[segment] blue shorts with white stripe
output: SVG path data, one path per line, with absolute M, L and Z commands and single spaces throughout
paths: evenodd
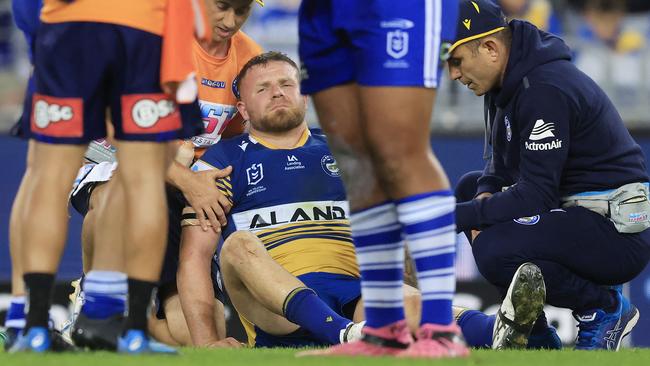
M 401 86 L 434 88 L 438 86 L 445 53 L 455 35 L 458 4 L 457 0 L 302 0 L 299 16 L 299 50 L 302 72 L 302 92 L 308 95 L 337 85 L 353 82 L 366 86 Z

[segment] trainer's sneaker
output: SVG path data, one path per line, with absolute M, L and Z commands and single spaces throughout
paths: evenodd
M 413 340 L 405 320 L 397 321 L 380 328 L 372 328 L 368 326 L 363 327 L 362 332 L 362 337 L 360 340 L 339 344 L 323 350 L 315 350 L 300 352 L 297 356 L 371 356 L 383 356 L 396 355 L 408 348 L 413 342 Z
M 597 309 L 573 314 L 578 322 L 579 331 L 575 349 L 580 350 L 591 350 L 602 349 L 619 351 L 622 339 L 630 333 L 636 324 L 639 318 L 639 310 L 633 305 L 620 292 L 615 292 L 616 297 L 618 304 L 616 311 L 608 313 L 601 309 Z
M 48 329 L 44 327 L 33 327 L 28 330 L 27 334 L 20 333 L 9 350 L 10 353 L 23 352 L 29 352 L 42 353 L 50 350 L 51 340 L 50 333 Z
M 516 271 L 497 315 L 493 330 L 493 338 L 492 349 L 522 349 L 527 347 L 528 339 L 535 322 L 542 312 L 545 301 L 545 286 L 541 270 L 533 263 L 524 263 Z
M 340 343 L 348 343 L 354 341 L 360 340 L 363 336 L 362 330 L 366 323 L 366 320 L 357 323 L 351 322 L 347 325 L 345 329 L 341 330 L 340 335 Z
M 152 353 L 169 354 L 177 354 L 177 350 L 172 347 L 163 344 L 155 341 L 148 338 L 143 331 L 131 329 L 127 331 L 123 337 L 119 337 L 118 340 L 117 353 L 135 354 Z
M 120 314 L 104 319 L 93 319 L 89 318 L 81 312 L 77 317 L 72 329 L 72 333 L 71 338 L 76 346 L 82 348 L 88 348 L 94 350 L 104 350 L 115 351 L 117 348 L 117 340 L 121 333 L 124 319 L 124 316 Z
M 454 321 L 450 325 L 426 324 L 421 325 L 416 335 L 416 341 L 405 350 L 399 353 L 397 357 L 418 358 L 448 358 L 465 357 L 469 356 L 469 350 L 464 340 L 460 329 Z

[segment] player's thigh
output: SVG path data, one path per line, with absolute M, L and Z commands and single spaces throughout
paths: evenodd
M 439 84 L 443 64 L 441 55 L 444 45 L 452 41 L 458 2 L 435 0 L 403 0 L 398 7 L 393 0 L 375 0 L 368 5 L 357 3 L 357 10 L 362 16 L 360 21 L 350 22 L 346 29 L 354 46 L 354 63 L 356 71 L 355 80 L 361 87 L 360 95 L 362 113 L 369 145 L 384 156 L 399 155 L 414 149 L 421 149 L 429 144 L 428 128 L 435 97 L 435 89 Z
M 270 334 L 277 335 L 286 335 L 300 328 L 295 324 L 290 322 L 282 316 L 274 313 L 269 310 L 250 293 L 243 284 L 228 274 L 227 270 L 223 270 L 223 280 L 230 299 L 238 313 L 261 329 Z M 268 286 L 274 286 L 270 282 Z
M 51 189 L 57 192 L 65 191 L 69 191 L 78 170 L 81 165 L 84 151 L 87 148 L 83 145 L 52 144 L 36 141 L 34 145 L 32 157 L 33 161 L 29 176 L 31 181 L 36 181 L 50 185 Z
M 159 182 L 162 186 L 168 165 L 167 144 L 163 143 L 140 141 L 117 141 L 117 156 L 120 163 L 120 179 L 124 183 L 123 187 L 127 193 L 135 189 L 142 189 L 142 183 Z
M 382 158 L 397 158 L 425 152 L 430 150 L 430 139 L 429 128 L 436 91 L 430 88 L 418 87 L 360 87 L 362 115 L 365 122 L 364 127 L 366 138 L 373 154 L 378 155 Z
M 357 85 L 353 83 L 334 86 L 316 93 L 312 96 L 318 117 L 319 123 L 328 136 L 328 142 L 332 147 L 333 150 L 348 150 L 352 149 L 356 152 L 361 152 L 365 151 L 365 146 L 363 138 L 363 128 L 361 124 L 361 118 L 359 106 L 359 89 Z

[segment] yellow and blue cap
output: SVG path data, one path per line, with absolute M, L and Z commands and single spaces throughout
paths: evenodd
M 481 38 L 500 31 L 508 26 L 507 20 L 500 7 L 494 2 L 490 0 L 459 0 L 459 6 L 458 21 L 455 41 L 449 49 L 450 53 L 459 46 L 470 41 Z
M 256 1 L 259 5 L 263 6 L 265 5 L 263 0 L 255 0 L 255 3 Z

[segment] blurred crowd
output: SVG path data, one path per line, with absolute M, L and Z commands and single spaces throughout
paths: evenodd
M 508 17 L 527 20 L 539 27 L 563 37 L 574 50 L 574 59 L 578 67 L 603 86 L 620 111 L 629 127 L 636 130 L 650 128 L 650 47 L 650 0 L 494 0 L 499 2 Z M 23 86 L 29 71 L 24 44 L 11 19 L 9 0 L 0 0 L 0 131 L 6 130 L 19 112 Z M 256 9 L 244 29 L 267 50 L 280 50 L 297 59 L 297 13 L 300 0 L 268 0 L 264 8 Z M 441 107 L 436 109 L 434 130 L 449 133 L 476 133 L 482 130 L 482 103 L 456 84 L 446 83 L 442 87 L 438 101 Z

